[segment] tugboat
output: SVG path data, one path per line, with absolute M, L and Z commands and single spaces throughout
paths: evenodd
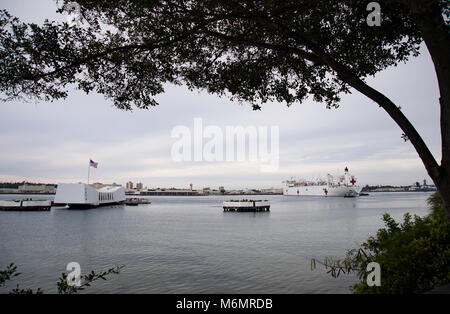
M 130 206 L 137 206 L 139 205 L 139 201 L 140 200 L 136 199 L 129 198 L 125 200 L 125 205 Z
M 125 204 L 129 206 L 137 206 L 141 204 L 148 204 L 152 203 L 148 200 L 144 198 L 128 198 L 125 200 Z

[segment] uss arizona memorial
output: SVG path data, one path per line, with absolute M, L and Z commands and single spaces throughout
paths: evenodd
M 67 205 L 71 208 L 89 208 L 119 204 L 124 203 L 126 199 L 125 192 L 125 188 L 120 186 L 108 186 L 98 189 L 98 190 L 91 186 L 90 185 L 81 183 L 75 184 L 59 183 L 54 200 L 54 203 Z

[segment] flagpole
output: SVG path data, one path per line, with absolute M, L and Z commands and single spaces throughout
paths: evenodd
M 90 174 L 90 160 L 89 158 L 88 169 L 88 184 L 89 186 Z

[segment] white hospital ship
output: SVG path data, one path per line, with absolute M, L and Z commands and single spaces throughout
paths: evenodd
M 71 208 L 93 208 L 101 206 L 106 206 L 124 203 L 126 198 L 125 195 L 125 188 L 120 186 L 108 186 L 98 189 L 98 190 L 90 185 L 81 183 L 77 184 L 72 184 L 60 183 L 57 188 L 54 203 L 65 205 L 67 205 Z
M 345 169 L 344 175 L 337 177 L 328 174 L 326 179 L 321 179 L 313 181 L 291 179 L 291 180 L 284 181 L 283 191 L 283 195 L 290 196 L 308 196 L 353 197 L 358 196 L 361 191 L 362 187 L 356 185 L 356 181 L 355 177 L 350 175 L 347 166 Z

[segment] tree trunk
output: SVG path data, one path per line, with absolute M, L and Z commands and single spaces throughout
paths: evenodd
M 449 28 L 443 20 L 442 13 L 437 1 L 433 0 L 413 0 L 409 3 L 411 13 L 419 28 L 434 64 L 439 86 L 441 115 L 440 120 L 442 148 L 442 159 L 439 171 L 439 179 L 432 178 L 442 197 L 447 217 L 450 219 L 450 56 L 450 41 Z
M 447 173 L 443 174 L 442 173 L 441 181 L 439 185 L 437 185 L 438 190 L 440 193 L 442 199 L 445 212 L 448 219 L 450 220 L 450 180 L 449 182 L 450 175 L 448 168 L 449 169 L 447 166 Z

